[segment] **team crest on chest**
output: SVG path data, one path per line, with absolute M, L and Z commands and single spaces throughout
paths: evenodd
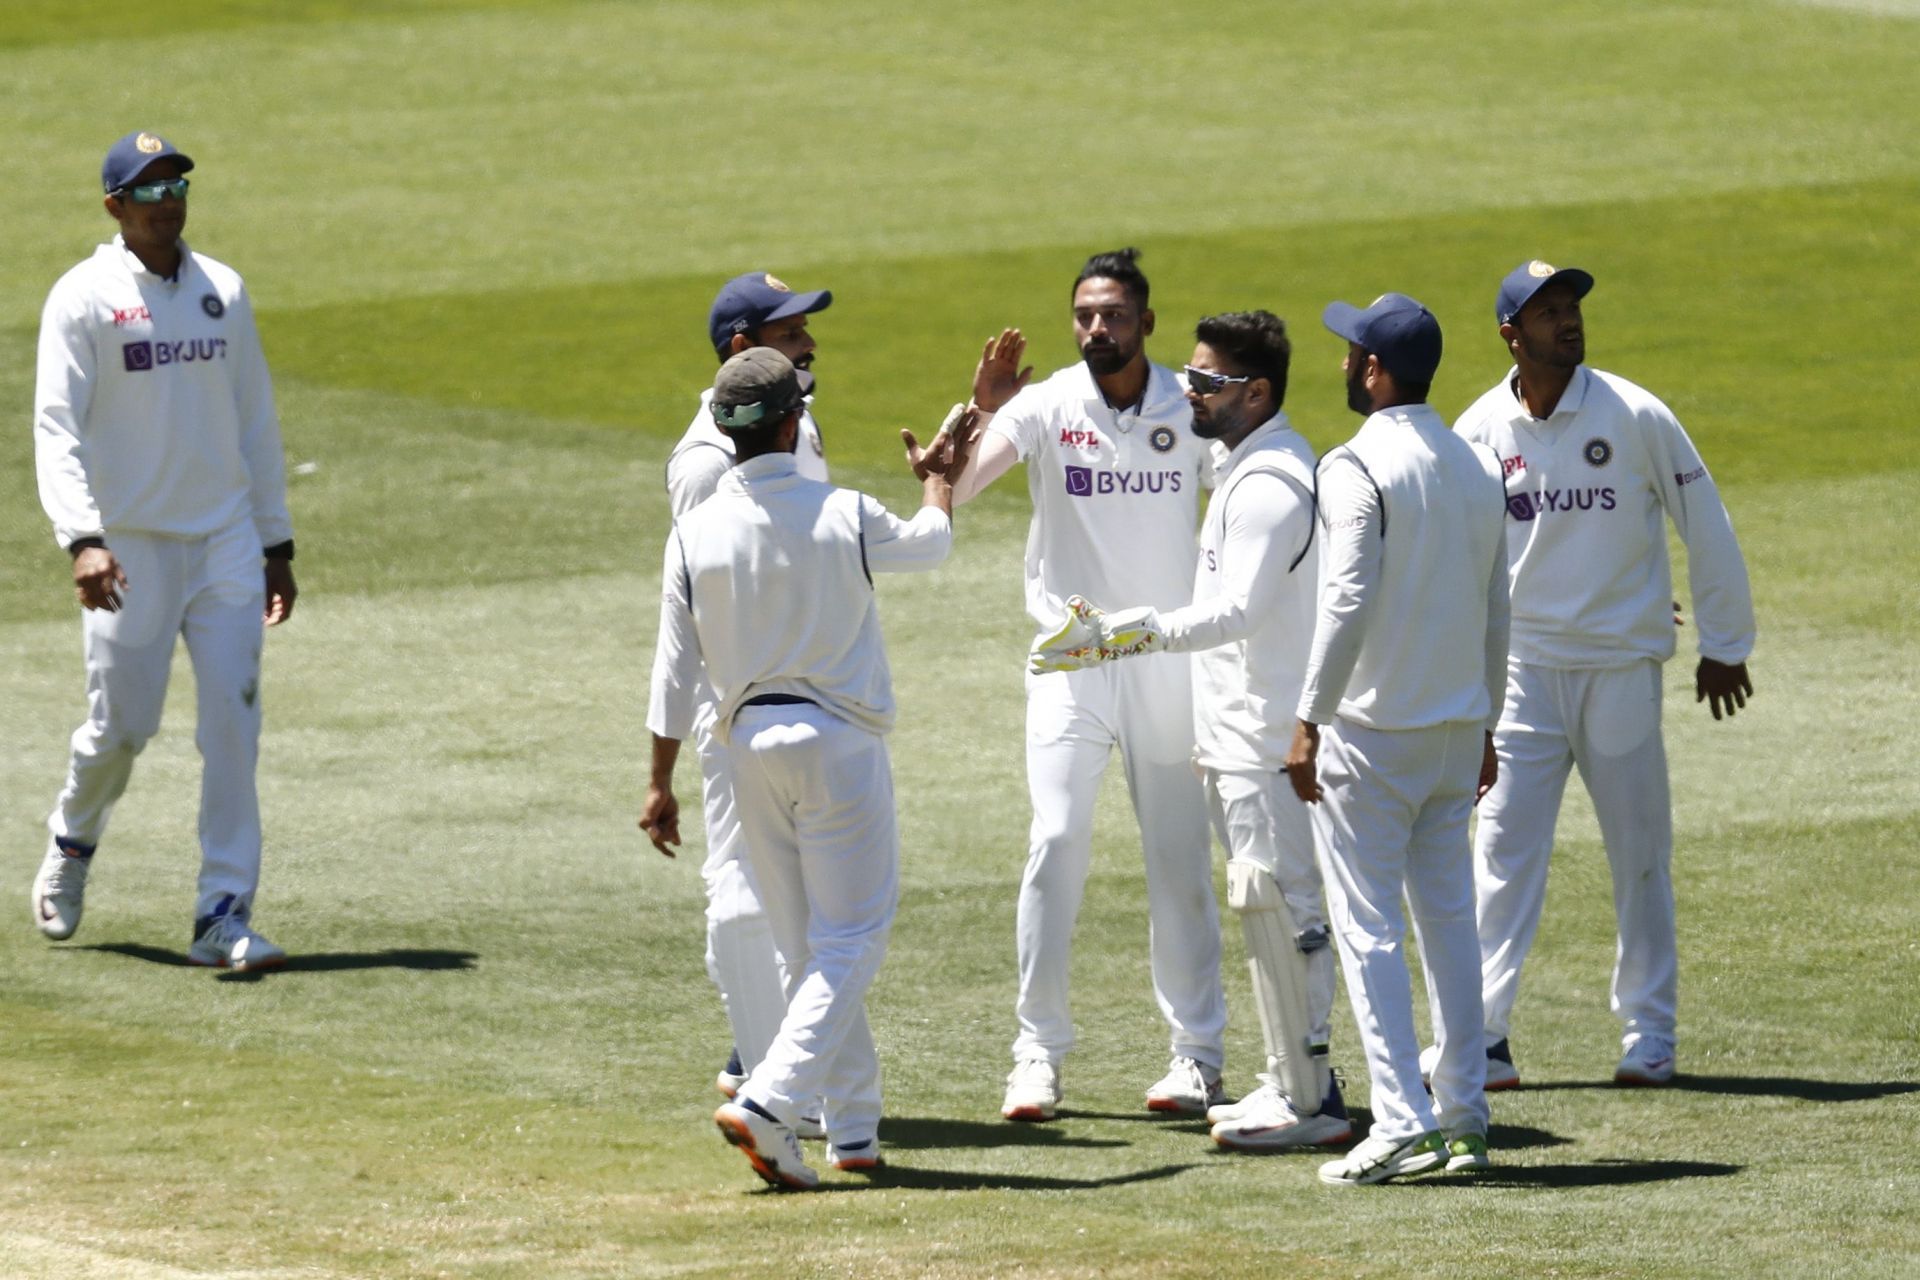
M 1148 437 L 1149 445 L 1157 452 L 1164 453 L 1171 451 L 1174 446 L 1176 437 L 1173 429 L 1164 425 L 1153 428 Z
M 1583 446 L 1582 455 L 1587 463 L 1597 468 L 1607 465 L 1613 456 L 1613 447 L 1607 439 L 1597 437 L 1590 440 Z
M 200 302 L 205 314 L 214 319 L 220 319 L 224 313 L 224 304 L 217 294 L 210 293 L 203 296 Z

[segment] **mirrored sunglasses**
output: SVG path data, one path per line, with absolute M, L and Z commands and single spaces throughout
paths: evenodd
M 135 204 L 157 204 L 169 196 L 179 200 L 186 198 L 190 180 L 180 177 L 133 185 L 123 188 L 120 194 Z
M 1252 381 L 1252 376 L 1231 376 L 1200 369 L 1188 365 L 1183 367 L 1183 374 L 1187 385 L 1195 395 L 1210 395 L 1220 392 L 1230 385 L 1248 383 Z

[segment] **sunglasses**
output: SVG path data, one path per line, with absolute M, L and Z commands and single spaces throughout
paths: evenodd
M 181 201 L 186 198 L 190 180 L 184 177 L 179 177 L 123 187 L 116 193 L 136 204 L 157 204 L 169 196 Z
M 1249 383 L 1253 380 L 1252 376 L 1231 376 L 1200 369 L 1188 365 L 1183 367 L 1183 372 L 1187 385 L 1194 394 L 1204 396 L 1218 393 L 1230 385 Z

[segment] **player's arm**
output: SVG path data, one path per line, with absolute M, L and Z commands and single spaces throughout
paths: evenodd
M 1483 757 L 1475 798 L 1475 804 L 1491 791 L 1499 775 L 1493 737 L 1504 708 L 1511 619 L 1510 584 L 1510 564 L 1505 531 L 1505 511 L 1498 512 L 1499 528 L 1495 541 L 1495 553 L 1487 587 L 1487 617 L 1485 647 L 1485 677 L 1489 698 L 1489 712 L 1484 728 Z M 1499 473 L 1494 471 L 1496 502 L 1504 495 L 1504 485 L 1498 483 Z
M 691 586 L 679 536 L 670 531 L 663 565 L 660 616 L 651 681 L 647 725 L 653 736 L 653 759 L 649 787 L 639 823 L 657 849 L 668 856 L 674 856 L 668 845 L 680 843 L 677 798 L 673 795 L 672 780 L 680 744 L 691 732 L 701 671 L 701 654 L 691 606 Z
M 1322 581 L 1314 635 L 1293 736 L 1284 767 L 1296 795 L 1306 803 L 1318 802 L 1323 792 L 1316 778 L 1320 726 L 1331 722 L 1351 678 L 1377 591 L 1381 563 L 1383 530 L 1377 494 L 1355 465 L 1337 454 L 1322 460 L 1319 478 Z
M 1023 454 L 1020 442 L 1023 423 L 1018 414 L 993 430 L 988 427 L 1029 383 L 1034 369 L 1021 363 L 1027 343 L 1019 330 L 1009 328 L 987 341 L 975 372 L 969 408 L 974 411 L 969 441 L 972 451 L 966 465 L 953 476 L 955 505 L 967 503 L 1008 471 Z
M 1756 628 L 1748 573 L 1731 521 L 1711 476 L 1686 432 L 1666 407 L 1657 403 L 1641 413 L 1660 499 L 1688 551 L 1688 572 L 1700 658 L 1696 670 L 1696 701 L 1707 702 L 1716 720 L 1734 714 L 1754 691 L 1746 664 L 1755 640 Z
M 676 520 L 701 504 L 715 492 L 720 481 L 732 466 L 733 457 L 717 445 L 706 443 L 695 443 L 678 451 L 668 462 L 666 481 L 672 515 Z
M 294 535 L 287 505 L 284 448 L 270 377 L 248 294 L 242 287 L 228 308 L 230 353 L 234 373 L 236 409 L 241 431 L 240 448 L 248 469 L 252 515 L 263 550 L 265 589 L 264 623 L 273 627 L 291 617 L 298 592 L 293 569 Z
M 970 452 L 968 440 L 973 411 L 957 404 L 930 444 L 922 450 L 911 431 L 902 429 L 902 437 L 909 466 L 922 483 L 922 507 L 911 520 L 901 521 L 875 500 L 862 494 L 858 498 L 865 558 L 870 572 L 915 572 L 933 568 L 946 561 L 952 545 L 953 475 L 966 466 Z
M 77 291 L 56 285 L 45 304 L 38 341 L 35 398 L 35 443 L 36 479 L 43 506 L 52 521 L 57 543 L 70 554 L 76 595 L 83 608 L 117 610 L 129 581 L 105 540 L 104 527 L 89 481 L 87 445 L 80 425 L 86 421 L 97 364 L 93 335 L 86 322 L 85 300 Z

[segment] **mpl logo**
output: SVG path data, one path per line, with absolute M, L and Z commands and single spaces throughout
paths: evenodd
M 1102 443 L 1098 434 L 1090 429 L 1061 428 L 1058 444 L 1063 448 L 1080 450 L 1086 452 L 1097 452 Z
M 122 309 L 116 307 L 112 312 L 112 319 L 115 327 L 124 327 L 130 324 L 152 321 L 151 311 L 147 306 L 141 305 L 134 307 Z

